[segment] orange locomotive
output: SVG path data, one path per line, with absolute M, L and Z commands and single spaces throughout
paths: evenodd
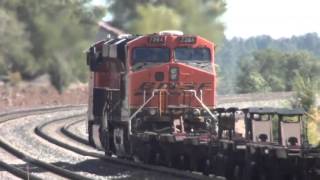
M 129 157 L 146 162 L 190 169 L 201 170 L 203 162 L 207 160 L 208 143 L 217 130 L 215 117 L 212 112 L 216 102 L 216 75 L 214 65 L 214 44 L 199 36 L 185 35 L 176 31 L 165 31 L 154 34 L 139 36 L 127 35 L 113 39 L 109 39 L 98 42 L 91 46 L 87 53 L 87 62 L 91 69 L 88 123 L 89 140 L 91 144 L 104 149 L 107 155 L 113 154 L 124 157 Z M 189 167 L 181 167 L 187 163 Z M 192 152 L 197 148 L 197 153 Z

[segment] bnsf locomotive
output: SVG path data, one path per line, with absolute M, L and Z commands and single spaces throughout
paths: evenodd
M 301 118 L 289 125 L 279 122 L 278 137 L 283 137 L 285 131 L 281 131 L 285 126 L 296 130 L 280 141 L 273 141 L 272 123 L 269 119 L 260 119 L 265 115 L 282 117 L 283 113 L 274 110 L 256 109 L 216 108 L 216 76 L 214 60 L 214 44 L 200 36 L 186 35 L 178 31 L 165 31 L 143 36 L 124 35 L 117 38 L 111 38 L 95 43 L 87 51 L 87 63 L 91 71 L 89 89 L 88 131 L 90 144 L 105 151 L 106 156 L 115 155 L 124 158 L 128 158 L 143 162 L 196 171 L 200 171 L 206 174 L 212 173 L 232 179 L 242 178 L 249 179 L 259 179 L 257 172 L 266 176 L 272 174 L 272 180 L 281 175 L 273 166 L 260 161 L 270 162 L 280 159 L 289 159 L 285 162 L 299 162 L 296 166 L 292 166 L 285 175 L 299 168 L 304 169 L 296 177 L 301 177 L 301 173 L 314 172 L 316 161 L 314 156 L 309 154 L 311 161 L 305 160 L 304 155 L 305 151 L 302 122 Z M 236 132 L 235 126 L 239 118 L 242 113 L 244 128 L 243 133 Z M 302 116 L 300 112 L 296 113 L 290 111 L 289 116 Z M 291 139 L 289 144 L 287 138 Z M 301 163 L 305 167 L 300 167 Z

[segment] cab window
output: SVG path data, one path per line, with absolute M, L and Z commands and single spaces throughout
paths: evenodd
M 180 48 L 175 48 L 174 55 L 175 53 L 175 59 L 181 61 L 196 61 L 207 62 L 211 61 L 210 49 L 206 48 L 196 48 L 178 47 Z
M 156 63 L 169 62 L 170 58 L 170 49 L 168 48 L 157 48 L 146 47 L 142 48 L 136 48 L 133 50 L 132 65 L 139 63 L 147 63 L 151 62 L 152 63 Z

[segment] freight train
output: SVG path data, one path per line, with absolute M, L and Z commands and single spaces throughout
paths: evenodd
M 95 43 L 87 50 L 87 63 L 90 70 L 88 116 L 88 131 L 90 144 L 105 151 L 106 156 L 115 155 L 120 158 L 132 159 L 136 161 L 187 170 L 202 172 L 207 175 L 212 174 L 225 177 L 230 180 L 237 179 L 305 179 L 318 179 L 318 151 L 310 146 L 307 141 L 303 111 L 298 109 L 250 108 L 245 109 L 231 108 L 225 109 L 216 107 L 216 77 L 214 57 L 215 45 L 211 42 L 197 35 L 186 35 L 179 31 L 163 31 L 147 35 L 123 35 L 116 38 L 109 38 Z

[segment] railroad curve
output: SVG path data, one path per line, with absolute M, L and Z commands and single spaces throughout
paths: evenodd
M 0 166 L 4 170 L 0 170 L 0 175 L 1 179 L 15 179 L 12 177 L 27 179 L 125 179 L 204 179 L 208 177 L 193 173 L 167 168 L 142 164 L 122 159 L 104 157 L 103 152 L 97 150 L 89 146 L 86 139 L 86 134 L 84 131 L 84 114 L 86 110 L 83 106 L 65 106 L 61 107 L 56 107 L 26 110 L 0 114 L 0 128 L 2 129 L 0 133 Z M 78 131 L 70 131 L 71 127 L 79 124 L 83 129 L 75 128 Z

